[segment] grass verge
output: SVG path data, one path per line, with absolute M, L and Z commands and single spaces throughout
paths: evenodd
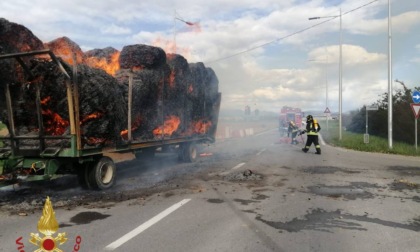
M 364 144 L 364 134 L 355 133 L 342 130 L 342 141 L 339 140 L 339 129 L 337 120 L 333 120 L 328 122 L 328 129 L 325 121 L 320 121 L 321 129 L 322 127 L 321 133 L 323 138 L 325 142 L 331 145 L 360 151 L 371 152 L 386 153 L 402 155 L 411 156 L 420 156 L 420 147 L 417 151 L 414 145 L 401 142 L 393 142 L 393 148 L 391 149 L 388 148 L 388 139 L 375 136 L 369 134 L 369 142 Z

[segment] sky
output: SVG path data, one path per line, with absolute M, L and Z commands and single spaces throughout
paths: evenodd
M 184 56 L 190 63 L 201 62 L 215 71 L 219 81 L 219 90 L 222 94 L 222 110 L 244 109 L 247 104 L 253 110 L 278 112 L 282 106 L 296 107 L 306 110 L 324 110 L 328 107 L 333 114 L 339 111 L 339 65 L 340 31 L 342 44 L 342 109 L 344 113 L 372 104 L 388 91 L 388 0 L 215 0 L 211 1 L 193 0 L 144 0 L 140 1 L 124 0 L 104 0 L 96 1 L 74 0 L 70 1 L 52 0 L 16 0 L 0 2 L 0 17 L 25 26 L 45 43 L 60 37 L 66 36 L 78 44 L 84 52 L 96 48 L 112 47 L 120 51 L 125 45 L 142 44 L 158 46 L 170 53 L 175 52 Z M 395 80 L 403 81 L 408 88 L 420 87 L 420 0 L 391 0 L 392 86 L 394 90 L 402 87 Z M 309 20 L 310 17 L 323 17 L 315 20 Z M 340 30 L 340 9 L 342 14 Z

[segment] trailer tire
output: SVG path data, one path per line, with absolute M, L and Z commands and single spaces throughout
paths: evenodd
M 82 188 L 83 189 L 91 189 L 92 187 L 90 183 L 89 175 L 89 171 L 90 167 L 86 164 L 82 164 L 76 163 L 78 164 L 74 164 L 75 169 L 76 167 L 76 172 L 78 179 L 79 184 Z
M 104 156 L 100 158 L 95 162 L 91 163 L 92 165 L 89 170 L 88 180 L 91 187 L 95 189 L 103 190 L 111 188 L 114 185 L 115 181 L 116 171 L 116 167 L 112 159 L 108 157 Z
M 182 161 L 191 163 L 196 161 L 197 159 L 198 153 L 197 148 L 195 143 L 191 142 L 192 143 L 186 143 L 182 145 L 181 144 L 180 154 L 179 152 L 180 156 L 179 157 Z

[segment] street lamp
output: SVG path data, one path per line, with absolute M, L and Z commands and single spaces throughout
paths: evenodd
M 312 20 L 326 18 L 335 18 L 339 17 L 340 19 L 340 33 L 339 52 L 339 140 L 342 140 L 342 16 L 341 7 L 340 10 L 340 14 L 336 16 L 313 17 L 310 17 L 309 20 Z
M 393 103 L 392 72 L 392 39 L 391 6 L 391 2 L 392 1 L 388 0 L 388 145 L 389 149 L 393 149 L 393 131 L 392 127 L 393 117 L 393 106 L 392 101 Z
M 177 20 L 184 23 L 189 26 L 193 26 L 196 25 L 192 22 L 187 21 L 179 17 L 179 16 L 176 11 L 175 9 L 174 14 L 174 39 L 173 37 L 174 43 L 174 53 L 176 53 L 176 24 Z

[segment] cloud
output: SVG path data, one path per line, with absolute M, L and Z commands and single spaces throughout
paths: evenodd
M 346 23 L 342 28 L 348 30 L 351 32 L 357 34 L 370 35 L 384 33 L 388 32 L 388 18 L 378 19 L 364 19 L 358 20 L 353 17 L 349 22 L 345 21 Z M 396 16 L 393 16 L 391 20 L 392 24 L 392 31 L 398 33 L 407 33 L 411 30 L 416 26 L 420 25 L 420 11 L 409 11 Z
M 383 62 L 387 59 L 386 55 L 379 53 L 369 52 L 364 48 L 360 46 L 355 45 L 343 44 L 342 49 L 343 65 L 350 67 L 363 65 L 370 64 L 375 64 Z M 323 47 L 317 48 L 313 50 L 308 53 L 309 60 L 320 63 L 327 64 L 339 64 L 339 46 L 329 46 L 327 47 Z
M 122 34 L 129 34 L 131 33 L 131 29 L 124 27 L 118 26 L 114 24 L 112 24 L 109 26 L 103 27 L 101 30 L 102 33 L 107 34 L 121 35 Z

